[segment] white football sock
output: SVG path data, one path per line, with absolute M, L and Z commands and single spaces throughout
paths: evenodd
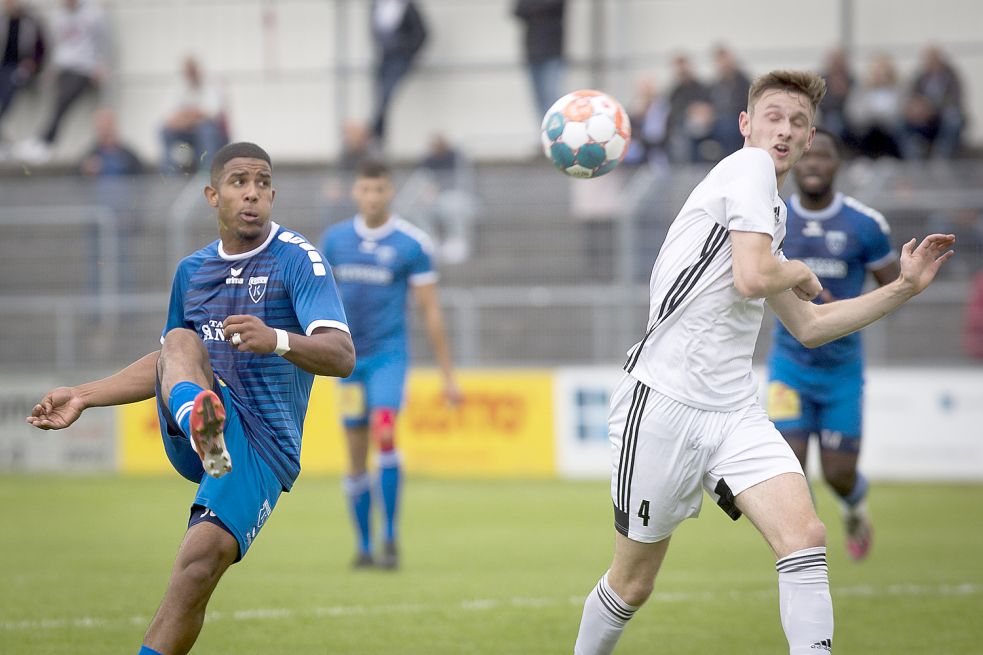
M 815 547 L 797 551 L 779 560 L 775 565 L 779 575 L 779 587 L 781 620 L 789 645 L 789 655 L 820 655 L 831 651 L 834 620 L 828 578 L 828 571 L 825 547 Z
M 586 599 L 581 623 L 574 651 L 574 655 L 607 655 L 612 652 L 626 625 L 638 608 L 625 603 L 608 584 L 606 573 L 591 592 Z

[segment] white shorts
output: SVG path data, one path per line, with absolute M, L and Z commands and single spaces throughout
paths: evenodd
M 683 520 L 698 516 L 702 502 L 702 486 L 734 521 L 742 515 L 734 505 L 734 497 L 750 487 L 781 474 L 792 472 L 802 474 L 802 469 L 794 453 L 757 403 L 734 411 L 716 412 L 695 408 L 671 399 L 626 374 L 612 395 L 609 419 L 609 437 L 612 447 L 612 493 L 617 531 L 633 540 L 649 543 L 667 538 Z

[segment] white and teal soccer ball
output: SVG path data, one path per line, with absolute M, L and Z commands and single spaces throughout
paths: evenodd
M 618 165 L 627 151 L 631 133 L 629 118 L 621 104 L 611 96 L 595 90 L 578 90 L 563 96 L 552 105 L 543 118 L 541 136 L 544 152 L 556 168 L 568 175 L 579 178 L 594 178 L 608 173 Z

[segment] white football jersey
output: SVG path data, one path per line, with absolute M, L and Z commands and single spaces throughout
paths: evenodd
M 772 236 L 772 253 L 781 258 L 780 248 L 785 236 L 787 209 L 778 193 L 774 162 L 764 149 L 746 147 L 720 161 L 693 191 L 671 225 L 655 263 L 650 282 L 650 310 L 646 336 L 629 351 L 624 370 L 644 384 L 684 404 L 715 411 L 729 411 L 754 403 L 758 388 L 752 369 L 752 356 L 763 315 L 764 299 L 744 299 L 734 286 L 729 230 L 766 233 Z

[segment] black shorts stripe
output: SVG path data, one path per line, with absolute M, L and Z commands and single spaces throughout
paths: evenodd
M 617 492 L 618 506 L 623 512 L 628 512 L 630 507 L 630 486 L 634 467 L 635 455 L 637 448 L 638 434 L 644 407 L 650 392 L 649 388 L 641 382 L 636 382 L 635 388 L 622 439 L 622 445 L 619 463 Z
M 690 294 L 726 241 L 728 234 L 727 229 L 715 222 L 709 234 L 702 247 L 699 259 L 679 273 L 663 300 L 656 320 L 648 330 L 639 344 L 630 354 L 623 369 L 630 373 L 636 365 L 646 342 L 656 328 L 678 308 L 686 297 Z
M 636 419 L 636 424 L 633 431 L 633 435 L 630 458 L 630 463 L 628 469 L 627 482 L 625 488 L 625 502 L 624 507 L 627 512 L 631 510 L 630 497 L 631 489 L 635 467 L 635 462 L 641 422 L 644 409 L 651 390 L 649 387 L 643 385 L 644 389 Z

